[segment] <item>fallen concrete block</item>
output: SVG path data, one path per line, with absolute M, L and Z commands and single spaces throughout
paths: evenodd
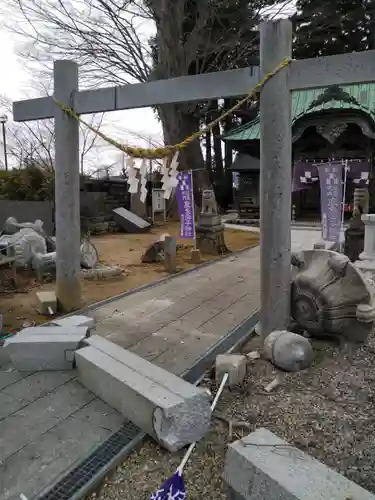
M 82 340 L 82 334 L 71 334 L 65 333 L 61 335 L 24 335 L 26 334 L 17 335 L 6 341 L 4 347 L 14 367 L 20 371 L 42 371 L 65 370 L 73 369 L 74 361 L 74 352 L 80 347 Z
M 91 328 L 95 325 L 95 319 L 84 315 L 74 315 L 63 318 L 54 320 L 52 324 L 63 327 L 79 327 L 81 326 Z
M 81 383 L 107 403 L 155 439 L 168 450 L 174 452 L 190 443 L 201 439 L 209 429 L 211 415 L 210 398 L 206 391 L 191 384 L 120 347 L 101 337 L 95 336 L 85 340 L 87 346 L 74 353 Z
M 246 437 L 229 445 L 225 461 L 224 480 L 228 489 L 228 498 L 232 500 L 259 500 L 263 499 L 286 500 L 375 500 L 375 496 L 313 458 L 288 444 L 266 429 L 261 428 Z
M 56 295 L 54 291 L 39 291 L 36 293 L 37 303 L 37 309 L 40 314 L 45 315 L 52 315 L 56 313 L 57 309 L 57 299 Z
M 89 328 L 86 326 L 74 326 L 64 325 L 62 326 L 47 325 L 43 326 L 28 327 L 24 328 L 17 333 L 17 336 L 23 335 L 28 336 L 63 336 L 76 335 L 83 339 L 89 335 Z
M 215 371 L 215 375 L 216 383 L 220 384 L 222 380 L 225 373 L 228 373 L 228 377 L 227 384 L 229 387 L 234 386 L 240 384 L 244 380 L 246 373 L 247 359 L 245 355 L 233 354 L 223 354 L 216 357 Z

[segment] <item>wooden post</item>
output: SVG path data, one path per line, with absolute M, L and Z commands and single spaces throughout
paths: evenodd
M 290 69 L 284 69 L 266 83 L 260 94 L 260 207 L 261 259 L 261 291 L 260 332 L 263 339 L 273 330 L 287 328 L 290 321 L 291 250 L 291 125 L 291 94 L 288 79 Z M 289 20 L 261 23 L 260 34 L 260 70 L 262 76 L 273 70 L 280 62 L 292 56 L 292 25 Z
M 59 306 L 65 313 L 79 308 L 81 300 L 80 281 L 80 213 L 79 158 L 79 125 L 77 121 L 70 117 L 55 104 L 54 108 L 55 128 L 55 205 L 56 213 L 55 217 L 56 225 L 56 293 Z M 72 92 L 78 91 L 78 65 L 71 61 L 64 60 L 54 62 L 54 94 L 56 99 L 69 107 L 73 107 Z

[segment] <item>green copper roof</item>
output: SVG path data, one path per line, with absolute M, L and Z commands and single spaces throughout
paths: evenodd
M 309 114 L 336 109 L 349 109 L 362 111 L 369 115 L 375 123 L 375 83 L 368 83 L 364 84 L 359 84 L 315 89 L 304 91 L 292 91 L 292 119 L 293 123 L 300 118 Z M 224 136 L 223 140 L 240 141 L 260 140 L 260 132 L 259 117 L 253 121 L 235 129 Z

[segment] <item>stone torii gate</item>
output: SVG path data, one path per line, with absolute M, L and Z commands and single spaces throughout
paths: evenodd
M 275 329 L 284 329 L 288 325 L 290 317 L 291 247 L 290 235 L 291 221 L 291 126 L 291 91 L 295 90 L 356 83 L 375 82 L 375 51 L 364 52 L 294 61 L 267 82 L 260 94 L 261 208 L 261 332 L 263 337 Z M 85 114 L 139 108 L 166 104 L 244 96 L 259 82 L 262 76 L 273 70 L 282 61 L 292 56 L 292 25 L 288 19 L 260 24 L 260 68 L 256 67 L 155 81 L 148 83 L 104 88 L 88 91 L 78 91 L 78 67 L 75 62 L 64 60 L 54 62 L 54 95 L 57 100 L 79 114 Z M 79 282 L 80 264 L 79 171 L 79 124 L 56 105 L 51 97 L 17 101 L 13 105 L 14 121 L 26 121 L 55 118 L 56 237 L 57 253 L 57 297 L 62 308 L 67 312 L 78 308 L 80 303 L 80 286 Z

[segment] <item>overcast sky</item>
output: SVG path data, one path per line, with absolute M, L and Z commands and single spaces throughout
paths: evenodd
M 103 123 L 103 131 L 114 137 L 124 143 L 146 146 L 148 141 L 147 137 L 150 137 L 154 141 L 160 142 L 162 138 L 161 126 L 151 108 L 106 113 Z M 0 86 L 0 95 L 5 95 L 13 101 L 24 99 L 30 85 L 29 74 L 25 71 L 23 62 L 17 57 L 15 48 L 16 44 L 15 35 L 0 29 L 0 65 L 1 69 Z M 105 166 L 111 164 L 119 158 L 119 152 L 112 147 L 100 152 L 100 161 Z M 3 161 L 3 153 L 2 140 L 0 140 L 0 165 Z M 3 20 L 0 13 L 0 26 Z M 0 115 L 6 110 L 0 109 Z M 119 166 L 118 171 L 121 165 L 119 161 Z M 138 136 L 145 137 L 144 139 Z
M 102 126 L 104 132 L 123 143 L 131 145 L 147 146 L 149 141 L 148 136 L 155 143 L 162 143 L 162 132 L 160 123 L 156 119 L 155 114 L 151 108 L 143 109 L 106 113 Z M 25 68 L 25 61 L 20 60 L 16 54 L 16 46 L 18 41 L 16 35 L 0 29 L 0 64 L 1 69 L 0 84 L 0 95 L 5 95 L 12 101 L 26 98 L 26 94 L 30 94 L 31 85 L 29 75 Z M 111 164 L 115 161 L 119 163 L 117 171 L 121 168 L 121 153 L 111 146 L 91 153 L 90 164 L 99 163 L 104 167 Z M 153 30 L 153 25 L 147 26 L 143 22 L 142 29 L 149 36 Z M 4 19 L 6 15 L 3 10 L 0 14 L 0 26 L 10 19 Z M 2 141 L 0 139 L 0 166 L 3 159 Z M 289 13 L 291 5 L 287 10 L 279 17 L 283 17 Z M 0 114 L 6 111 L 0 108 Z

